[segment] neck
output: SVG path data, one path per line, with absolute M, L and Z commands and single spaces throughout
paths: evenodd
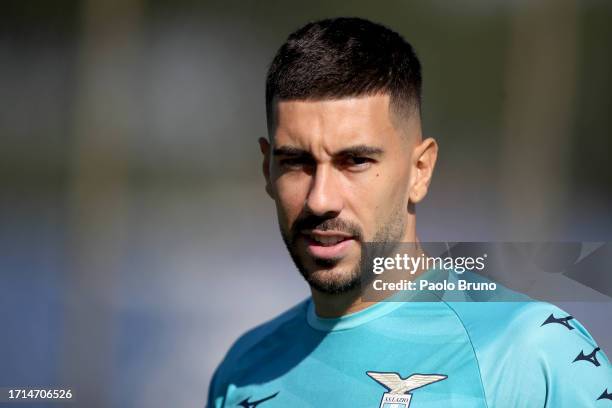
M 357 287 L 351 291 L 340 294 L 327 294 L 311 288 L 312 297 L 314 304 L 317 316 L 325 318 L 336 318 L 348 314 L 353 313 L 366 308 L 376 303 L 364 301 L 361 296 L 361 288 Z
M 350 291 L 339 294 L 327 294 L 319 291 L 311 287 L 311 292 L 317 316 L 324 318 L 335 318 L 362 310 L 379 302 L 376 301 L 364 301 L 362 297 L 362 292 L 361 287 L 357 287 Z M 406 232 L 401 242 L 419 242 L 416 232 L 414 218 L 410 217 L 408 221 Z M 417 277 L 420 273 L 413 275 L 413 278 Z

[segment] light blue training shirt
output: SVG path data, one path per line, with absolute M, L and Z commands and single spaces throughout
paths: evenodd
M 317 317 L 311 298 L 307 299 L 276 318 L 246 333 L 232 347 L 216 371 L 210 385 L 207 407 L 276 408 L 326 407 L 369 408 L 435 408 L 586 407 L 612 407 L 612 368 L 607 357 L 584 327 L 575 319 L 556 306 L 517 295 L 516 301 L 490 302 L 455 301 L 451 300 L 381 302 L 355 313 L 332 319 Z

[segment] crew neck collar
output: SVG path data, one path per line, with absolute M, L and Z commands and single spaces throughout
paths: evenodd
M 365 324 L 381 317 L 395 310 L 406 303 L 411 303 L 415 308 L 419 303 L 428 302 L 437 302 L 442 299 L 432 292 L 426 291 L 425 293 L 415 292 L 399 292 L 393 295 L 389 298 L 378 302 L 359 311 L 341 316 L 337 318 L 327 318 L 319 317 L 316 313 L 312 297 L 307 300 L 306 320 L 311 327 L 317 330 L 324 331 L 338 331 L 351 329 Z M 448 275 L 437 269 L 426 270 L 417 280 L 425 278 L 425 277 L 439 279 Z M 413 302 L 415 297 L 419 297 L 419 301 Z
M 403 302 L 387 301 L 381 301 L 356 312 L 344 315 L 337 318 L 327 318 L 319 317 L 316 313 L 312 298 L 308 298 L 308 302 L 306 315 L 308 324 L 314 329 L 322 331 L 337 331 L 346 330 L 360 326 L 383 316 L 400 307 Z

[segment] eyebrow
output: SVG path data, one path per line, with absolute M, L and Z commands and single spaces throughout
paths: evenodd
M 343 149 L 334 155 L 353 156 L 379 156 L 383 154 L 383 149 L 378 147 L 371 146 L 365 145 L 356 145 Z
M 273 151 L 273 155 L 276 156 L 298 156 L 305 155 L 309 154 L 306 150 L 299 148 L 291 146 L 280 146 L 282 147 L 274 148 Z
M 365 145 L 355 145 L 343 149 L 333 154 L 335 156 L 381 156 L 384 152 L 382 148 Z M 292 146 L 281 146 L 273 149 L 273 156 L 295 156 L 310 155 L 310 153 L 303 149 Z

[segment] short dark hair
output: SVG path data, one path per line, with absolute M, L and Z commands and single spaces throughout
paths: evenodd
M 268 71 L 266 82 L 266 110 L 269 134 L 274 132 L 276 102 L 284 100 L 320 100 L 381 94 L 390 94 L 390 106 L 397 112 L 420 113 L 422 81 L 420 63 L 412 47 L 401 35 L 382 25 L 360 18 L 350 18 L 342 17 L 311 22 L 292 33 L 276 54 Z

